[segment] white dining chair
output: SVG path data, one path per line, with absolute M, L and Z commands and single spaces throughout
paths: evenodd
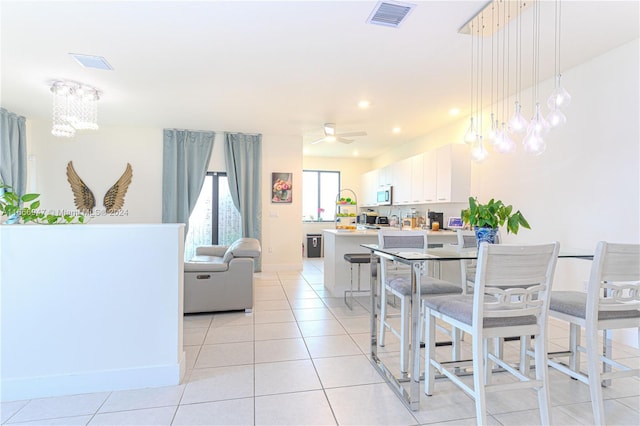
M 409 359 L 411 291 L 411 269 L 406 265 L 399 264 L 386 259 L 381 259 L 380 276 L 380 281 L 382 285 L 380 295 L 380 325 L 379 346 L 385 346 L 385 336 L 387 329 L 400 339 L 400 372 L 404 375 L 408 373 Z M 428 248 L 427 232 L 422 230 L 410 231 L 380 230 L 378 236 L 378 247 L 384 249 L 421 250 Z M 458 295 L 462 292 L 461 286 L 428 275 L 428 270 L 423 270 L 421 276 L 421 297 L 436 294 Z M 459 359 L 460 352 L 459 345 L 459 340 L 456 330 L 443 330 L 451 337 L 452 345 L 452 359 Z M 400 299 L 400 314 L 392 314 L 388 312 L 387 291 Z M 397 330 L 389 320 L 400 316 L 400 326 Z
M 552 354 L 548 362 L 550 366 L 588 385 L 590 390 L 593 414 L 595 424 L 605 425 L 605 416 L 602 389 L 602 381 L 623 377 L 640 376 L 640 369 L 632 368 L 614 360 L 611 353 L 602 353 L 598 337 L 602 330 L 637 328 L 640 337 L 640 244 L 613 244 L 602 241 L 597 244 L 586 292 L 574 291 L 552 291 L 550 303 L 550 316 L 570 322 L 569 365 L 561 362 L 559 356 Z M 580 352 L 586 353 L 587 372 L 580 371 Z M 581 328 L 585 331 L 586 347 L 580 344 Z
M 500 245 L 484 243 L 480 246 L 473 294 L 454 296 L 429 296 L 424 299 L 426 348 L 425 355 L 425 393 L 431 396 L 434 392 L 436 369 L 475 399 L 477 424 L 486 424 L 486 392 L 530 388 L 537 389 L 541 424 L 551 424 L 547 360 L 547 318 L 549 297 L 560 243 L 555 242 L 550 244 L 530 245 Z M 535 378 L 530 377 L 489 351 L 489 339 L 519 335 L 535 335 L 534 354 L 537 368 Z M 472 340 L 472 360 L 453 362 L 442 362 L 436 358 L 434 333 L 436 319 L 446 322 L 470 335 Z M 490 370 L 493 362 L 518 380 L 493 383 L 487 379 L 486 370 Z M 473 385 L 466 384 L 457 374 L 460 368 L 473 366 Z

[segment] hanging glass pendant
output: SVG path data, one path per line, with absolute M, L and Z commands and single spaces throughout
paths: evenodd
M 500 129 L 499 129 L 497 120 L 494 121 L 494 113 L 491 113 L 491 125 L 487 135 L 487 139 L 490 145 L 495 145 Z
M 541 135 L 536 131 L 534 130 L 529 132 L 523 140 L 524 149 L 528 154 L 535 155 L 539 155 L 543 153 L 546 149 L 546 144 Z
M 548 123 L 551 128 L 555 128 L 560 127 L 566 124 L 567 119 L 564 113 L 560 109 L 556 107 L 548 114 L 546 119 Z
M 509 121 L 509 127 L 516 133 L 524 133 L 527 129 L 528 121 L 521 115 L 521 106 L 517 100 L 515 106 L 514 114 Z
M 550 129 L 550 126 L 540 111 L 540 107 L 539 103 L 536 103 L 536 107 L 534 115 L 529 123 L 527 130 L 529 134 L 533 131 L 537 132 L 540 135 L 546 135 Z
M 475 141 L 477 134 L 474 123 L 474 118 L 470 116 L 470 124 L 468 129 L 464 136 L 464 142 L 467 144 L 471 144 Z
M 488 154 L 483 144 L 481 135 L 477 135 L 474 143 L 471 149 L 471 156 L 474 161 L 479 163 L 483 161 L 487 158 Z
M 509 133 L 507 127 L 505 123 L 503 123 L 502 128 L 499 132 L 499 136 L 494 146 L 497 152 L 503 154 L 510 154 L 516 152 L 516 145 Z
M 561 85 L 561 75 L 559 74 L 556 78 L 556 87 L 552 92 L 548 100 L 547 104 L 549 109 L 553 110 L 556 108 L 565 108 L 570 104 L 571 100 L 571 96 Z

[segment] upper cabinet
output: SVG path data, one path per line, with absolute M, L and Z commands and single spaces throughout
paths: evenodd
M 377 190 L 379 186 L 379 170 L 373 170 L 363 174 L 361 180 L 361 193 L 359 198 L 359 202 L 361 206 L 366 207 L 376 206 L 377 202 L 376 198 Z
M 412 204 L 421 203 L 423 202 L 424 186 L 424 167 L 423 163 L 424 159 L 424 154 L 420 154 L 410 158 L 411 162 L 411 195 L 410 199 Z
M 408 158 L 392 164 L 393 186 L 392 201 L 394 205 L 404 205 L 412 203 L 412 162 L 411 158 Z
M 437 172 L 436 181 L 436 202 L 467 202 L 470 195 L 471 162 L 468 150 L 468 146 L 460 144 L 447 145 L 436 150 L 436 168 Z
M 393 172 L 393 165 L 389 165 L 377 170 L 378 171 L 378 184 L 379 186 L 386 185 L 393 185 L 394 183 Z
M 423 153 L 423 191 L 421 201 L 423 203 L 433 203 L 437 202 L 437 180 L 438 175 L 437 164 L 437 151 L 434 150 Z
M 383 168 L 364 173 L 362 177 L 362 193 L 359 205 L 368 207 L 377 205 L 376 196 L 377 189 L 382 185 L 393 185 L 393 205 L 467 202 L 470 195 L 471 162 L 468 151 L 468 146 L 459 144 L 451 144 L 399 161 Z

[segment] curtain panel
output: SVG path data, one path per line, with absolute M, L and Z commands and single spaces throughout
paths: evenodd
M 14 192 L 23 196 L 26 190 L 27 181 L 26 128 L 26 121 L 25 117 L 9 112 L 5 108 L 0 108 L 0 181 L 6 185 L 12 187 Z
M 225 133 L 225 162 L 229 186 L 232 199 L 242 218 L 242 236 L 255 238 L 261 241 L 261 145 L 262 134 L 253 135 L 238 133 Z M 261 256 L 255 261 L 255 271 L 261 271 Z
M 163 129 L 163 178 L 162 223 L 184 223 L 188 229 L 189 218 L 199 196 L 205 177 L 213 148 L 215 133 L 211 131 L 197 131 L 174 129 Z M 185 238 L 189 230 L 185 229 Z

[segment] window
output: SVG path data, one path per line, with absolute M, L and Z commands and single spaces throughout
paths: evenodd
M 303 221 L 333 221 L 335 218 L 336 197 L 340 190 L 340 171 L 335 171 L 303 170 L 303 194 L 302 198 L 303 204 Z
M 242 236 L 240 214 L 235 207 L 230 194 L 226 173 L 208 172 L 198 199 L 189 219 L 189 228 L 185 244 L 185 260 L 191 259 L 195 254 L 196 246 L 214 244 L 229 245 Z

